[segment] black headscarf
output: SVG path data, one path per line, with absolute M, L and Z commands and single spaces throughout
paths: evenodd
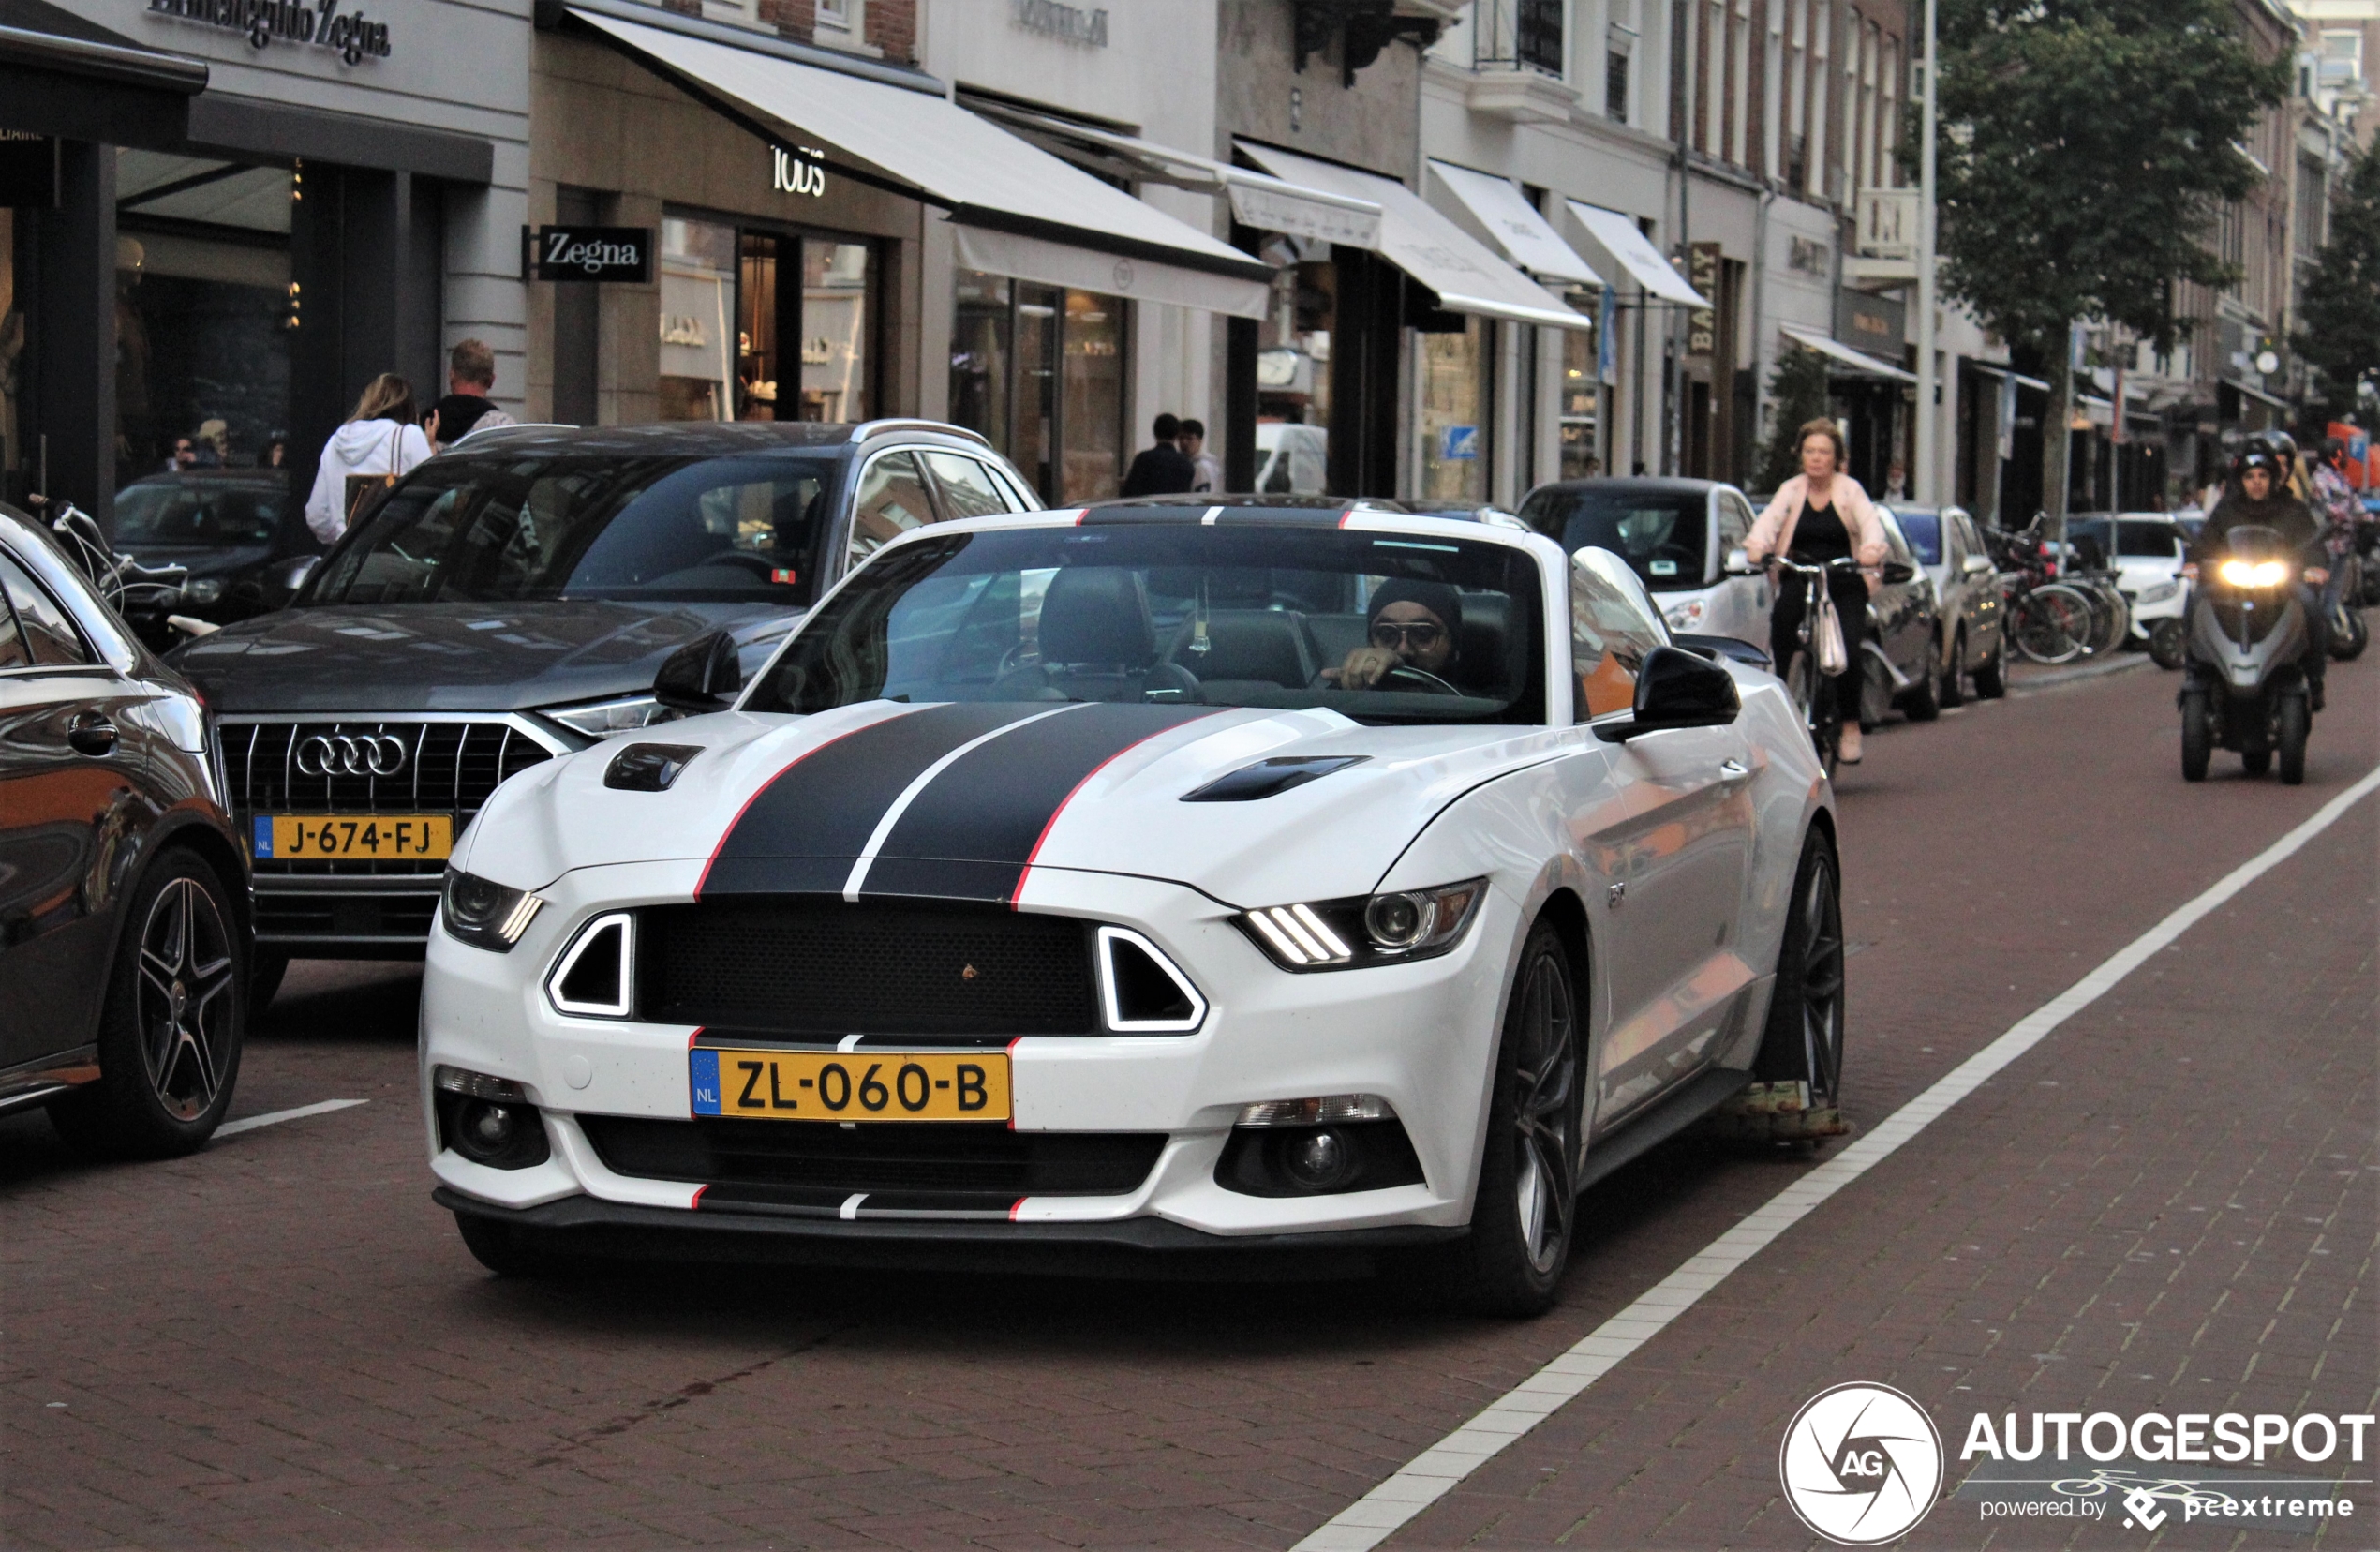
M 1463 623 L 1462 605 L 1458 590 L 1450 585 L 1435 581 L 1397 578 L 1390 580 L 1374 593 L 1370 601 L 1368 622 L 1376 622 L 1389 604 L 1403 602 L 1417 604 L 1434 613 L 1446 626 L 1451 641 L 1459 653 Z

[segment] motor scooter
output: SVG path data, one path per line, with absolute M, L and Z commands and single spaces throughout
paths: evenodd
M 2302 782 L 2313 711 L 2300 660 L 2310 635 L 2298 587 L 2302 578 L 2302 559 L 2269 527 L 2244 526 L 2229 530 L 2224 554 L 2196 577 L 2183 682 L 2179 697 L 2182 722 L 2182 769 L 2186 782 L 2204 781 L 2215 747 L 2239 753 L 2249 775 L 2264 775 L 2278 753 L 2281 781 L 2293 786 Z

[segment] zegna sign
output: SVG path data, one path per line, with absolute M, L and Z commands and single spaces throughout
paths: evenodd
M 338 0 L 150 0 L 149 14 L 245 35 L 250 46 L 261 52 L 276 40 L 323 49 L 350 67 L 366 59 L 387 59 L 394 53 L 388 23 L 367 18 L 361 9 L 341 15 Z

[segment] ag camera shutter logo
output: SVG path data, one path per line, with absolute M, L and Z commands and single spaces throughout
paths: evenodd
M 1779 1455 L 1780 1482 L 1789 1503 L 1810 1530 L 1841 1545 L 1867 1546 L 1892 1542 L 1914 1528 L 1932 1508 L 1943 1480 L 1944 1454 L 1940 1436 L 1926 1412 L 1906 1395 L 1887 1386 L 1854 1382 L 1831 1387 L 1805 1404 L 1786 1429 Z

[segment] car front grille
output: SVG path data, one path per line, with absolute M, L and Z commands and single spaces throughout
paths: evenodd
M 1090 924 L 1074 918 L 985 908 L 849 903 L 833 897 L 791 897 L 649 907 L 639 914 L 639 1015 L 647 1020 L 774 1037 L 1084 1035 L 1097 1032 Z
M 880 1211 L 905 1201 L 920 1207 L 1005 1211 L 1018 1198 L 1034 1195 L 1126 1195 L 1139 1188 L 1168 1141 L 1164 1133 L 1064 1133 L 1014 1131 L 1002 1123 L 859 1123 L 848 1127 L 822 1123 L 703 1119 L 685 1121 L 585 1114 L 576 1121 L 606 1167 L 618 1175 L 705 1185 L 705 1205 L 739 1200 L 749 1206 L 838 1210 L 855 1193 L 877 1197 Z
M 236 819 L 245 834 L 260 814 L 449 814 L 457 837 L 502 780 L 552 757 L 554 751 L 516 726 L 502 721 L 353 720 L 315 722 L 245 721 L 228 716 L 221 727 L 227 778 Z M 314 735 L 393 736 L 406 747 L 404 767 L 392 777 L 331 775 L 307 777 L 298 769 L 297 750 Z M 258 875 L 437 875 L 446 865 L 439 860 L 305 860 L 257 858 Z

